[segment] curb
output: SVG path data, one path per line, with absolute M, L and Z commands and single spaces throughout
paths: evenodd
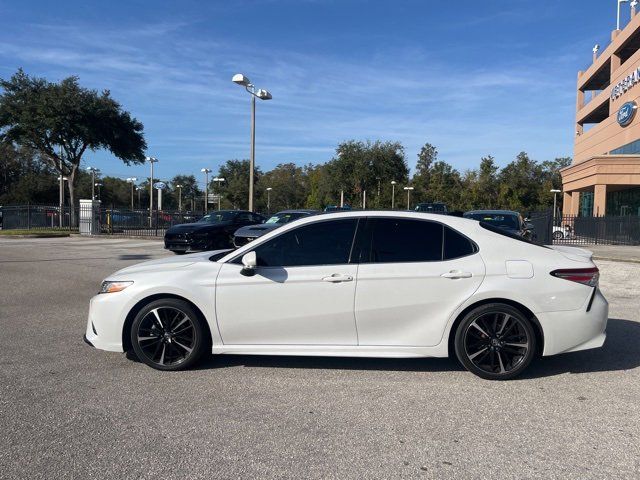
M 640 259 L 637 258 L 625 259 L 617 257 L 613 257 L 597 256 L 593 255 L 593 260 L 600 260 L 616 262 L 625 263 L 635 263 L 640 264 Z
M 21 235 L 0 235 L 0 238 L 12 238 L 17 239 L 38 238 L 62 238 L 69 237 L 71 234 L 23 234 Z

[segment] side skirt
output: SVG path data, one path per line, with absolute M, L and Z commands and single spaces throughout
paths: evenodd
M 445 341 L 441 345 L 426 347 L 382 346 L 339 346 L 317 345 L 213 345 L 212 354 L 264 355 L 303 356 L 348 357 L 393 358 L 448 357 L 448 349 Z

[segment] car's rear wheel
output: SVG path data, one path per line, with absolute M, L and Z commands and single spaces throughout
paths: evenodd
M 498 380 L 504 380 L 516 377 L 526 369 L 534 357 L 536 350 L 536 338 L 532 324 L 520 311 L 509 305 L 498 303 L 482 305 L 466 314 L 457 329 L 455 337 L 455 348 L 456 354 L 461 363 L 471 372 L 485 379 Z
M 135 353 L 140 360 L 153 368 L 160 370 L 180 370 L 188 368 L 197 362 L 208 346 L 208 340 L 200 317 L 188 303 L 179 299 L 167 298 L 153 301 L 141 309 L 134 319 L 131 330 L 131 344 Z
M 564 235 L 562 231 L 557 231 L 553 232 L 553 237 L 555 240 L 559 240 L 564 238 Z

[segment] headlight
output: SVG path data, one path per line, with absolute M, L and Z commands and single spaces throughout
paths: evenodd
M 112 293 L 119 292 L 123 290 L 134 283 L 133 281 L 103 281 L 99 293 Z

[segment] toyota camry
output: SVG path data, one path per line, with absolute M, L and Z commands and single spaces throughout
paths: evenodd
M 219 250 L 146 262 L 120 270 L 104 280 L 98 293 L 91 301 L 84 341 L 99 349 L 118 352 L 131 351 L 145 364 L 160 370 L 178 370 L 193 366 L 205 354 L 296 355 L 362 357 L 457 357 L 466 369 L 486 379 L 511 379 L 524 371 L 534 358 L 603 346 L 609 306 L 598 287 L 598 271 L 588 251 L 571 247 L 543 247 L 512 236 L 491 225 L 469 219 L 412 212 L 383 212 L 359 211 L 312 216 L 291 222 L 236 250 Z

